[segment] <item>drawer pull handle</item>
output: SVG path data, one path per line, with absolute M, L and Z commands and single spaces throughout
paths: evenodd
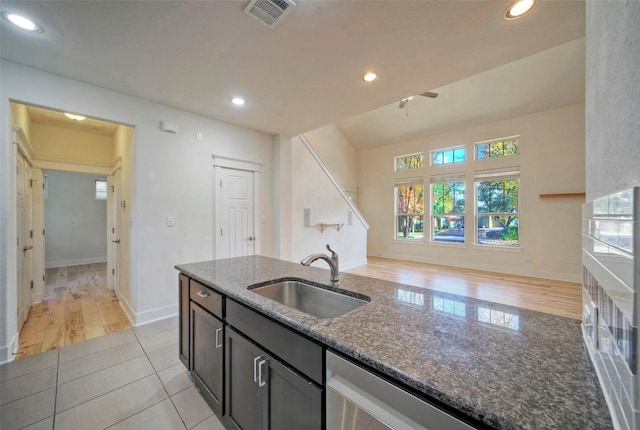
M 256 382 L 258 381 L 257 370 L 258 365 L 257 364 L 258 360 L 259 360 L 263 357 L 259 356 L 254 358 L 253 373 L 253 378 L 254 382 Z
M 218 328 L 215 333 L 215 345 L 216 349 L 221 348 L 223 344 L 222 343 L 220 340 L 223 328 Z
M 263 366 L 266 362 L 266 360 L 261 360 L 258 364 L 258 387 L 262 387 L 266 385 L 266 381 L 263 381 L 262 376 L 262 370 Z
M 210 296 L 210 294 L 206 292 L 202 291 L 198 291 L 196 294 L 200 297 L 202 298 L 206 298 Z

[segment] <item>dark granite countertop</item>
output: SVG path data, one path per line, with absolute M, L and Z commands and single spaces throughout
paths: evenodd
M 255 256 L 178 265 L 178 270 L 346 355 L 351 357 L 446 405 L 491 427 L 503 429 L 560 429 L 564 430 L 613 429 L 611 419 L 596 375 L 583 344 L 579 321 L 455 295 L 345 273 L 341 273 L 340 288 L 369 296 L 372 302 L 340 317 L 329 319 L 320 319 L 292 309 L 247 290 L 247 286 L 276 279 L 296 277 L 328 285 L 330 271 L 265 257 Z

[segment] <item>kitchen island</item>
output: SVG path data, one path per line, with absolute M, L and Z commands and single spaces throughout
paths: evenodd
M 327 270 L 260 256 L 252 256 L 179 265 L 175 266 L 182 274 L 211 288 L 233 302 L 247 307 L 307 337 L 331 351 L 335 351 L 396 383 L 400 386 L 475 426 L 504 429 L 613 429 L 609 412 L 594 370 L 584 349 L 579 321 L 455 295 L 344 273 L 340 275 L 340 289 L 369 297 L 369 303 L 339 317 L 327 319 L 316 318 L 257 294 L 246 287 L 278 279 L 297 278 L 327 285 L 330 276 Z

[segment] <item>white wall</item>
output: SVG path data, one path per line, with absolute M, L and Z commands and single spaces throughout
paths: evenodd
M 640 2 L 634 1 L 623 2 L 617 1 L 587 1 L 586 74 L 586 131 L 587 201 L 640 185 L 640 119 L 638 115 L 640 111 L 640 20 Z
M 410 260 L 556 279 L 580 281 L 580 223 L 582 198 L 540 199 L 538 194 L 584 192 L 584 105 L 578 104 L 521 117 L 475 126 L 388 146 L 358 151 L 358 205 L 371 226 L 368 241 L 368 255 Z M 450 172 L 464 172 L 467 179 L 467 208 L 465 225 L 473 226 L 473 175 L 475 170 L 519 165 L 521 170 L 519 227 L 521 251 L 488 249 L 481 246 L 473 246 L 473 229 L 466 231 L 467 245 L 432 243 L 427 239 L 422 243 L 410 243 L 394 239 L 394 181 L 393 160 L 394 156 L 424 151 L 426 161 L 430 150 L 461 145 L 466 145 L 467 160 L 473 160 L 473 143 L 481 141 L 520 134 L 520 152 L 518 156 L 489 160 L 485 163 L 467 162 L 460 165 L 432 167 L 407 171 L 404 175 L 408 177 L 423 177 L 428 185 L 429 175 Z M 425 226 L 429 216 L 425 213 Z
M 335 125 L 329 125 L 304 134 L 324 163 L 340 183 L 346 189 L 357 189 L 358 180 L 357 173 L 357 151 Z
M 135 324 L 178 313 L 174 264 L 211 259 L 213 255 L 213 180 L 212 153 L 260 162 L 264 166 L 259 193 L 260 210 L 267 222 L 257 224 L 257 234 L 261 235 L 264 254 L 269 255 L 272 249 L 272 219 L 271 188 L 272 136 L 210 119 L 3 60 L 0 71 L 2 77 L 0 102 L 2 130 L 0 176 L 2 180 L 0 191 L 0 220 L 8 235 L 2 235 L 2 271 L 0 281 L 0 294 L 7 309 L 0 317 L 0 348 L 10 344 L 17 330 L 12 316 L 16 307 L 15 288 L 15 248 L 8 245 L 15 242 L 15 220 L 12 215 L 16 204 L 11 198 L 13 168 L 11 160 L 9 99 L 66 111 L 81 112 L 90 116 L 135 126 L 134 149 L 135 170 L 127 215 L 133 242 L 129 284 L 137 299 L 132 310 Z M 176 135 L 160 132 L 158 125 L 161 120 L 178 123 L 180 132 Z M 176 227 L 167 227 L 166 216 L 175 217 Z M 203 141 L 197 142 L 195 138 L 197 131 L 203 133 Z
M 48 171 L 47 176 L 47 197 L 45 201 L 45 228 L 46 232 L 45 251 L 45 267 L 49 268 L 103 262 L 107 262 L 107 200 L 95 200 L 95 180 L 106 180 L 106 177 L 87 174 Z
M 291 215 L 292 261 L 299 261 L 308 255 L 314 253 L 328 253 L 324 245 L 329 244 L 339 255 L 341 269 L 352 267 L 366 263 L 367 227 L 361 222 L 356 213 L 352 213 L 352 225 L 348 224 L 348 212 L 353 209 L 299 137 L 294 137 L 292 148 L 292 174 L 293 180 L 291 184 Z M 319 225 L 324 222 L 336 222 L 345 224 L 339 231 L 333 227 L 328 227 L 322 233 Z M 310 209 L 310 227 L 304 227 L 304 208 Z M 327 264 L 323 261 L 318 261 L 313 265 L 328 268 Z M 288 191 L 284 187 L 283 192 Z

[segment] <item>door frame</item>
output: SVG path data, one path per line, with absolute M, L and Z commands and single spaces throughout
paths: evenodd
M 214 180 L 213 184 L 214 200 L 214 234 L 213 253 L 214 259 L 219 258 L 217 234 L 216 233 L 222 226 L 219 225 L 220 220 L 219 211 L 222 207 L 221 200 L 222 198 L 219 185 L 222 175 L 222 169 L 226 169 L 246 171 L 253 173 L 253 205 L 254 209 L 253 224 L 253 229 L 255 238 L 254 247 L 254 254 L 259 255 L 260 253 L 261 241 L 257 226 L 260 218 L 259 193 L 259 176 L 262 170 L 262 163 L 249 160 L 234 158 L 213 154 Z

